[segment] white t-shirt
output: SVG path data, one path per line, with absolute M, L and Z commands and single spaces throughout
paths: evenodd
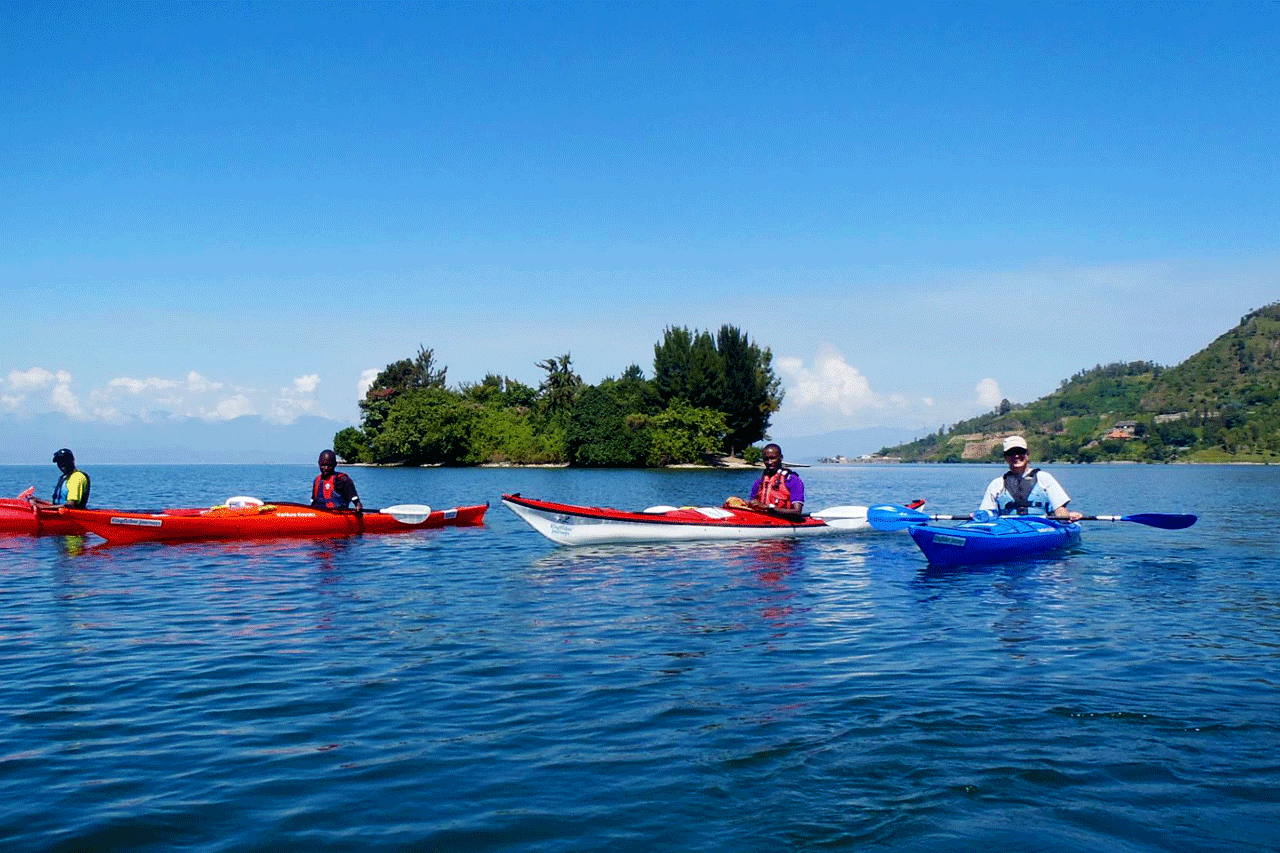
M 1037 484 L 1028 497 L 1031 502 L 1042 500 L 1048 503 L 1051 512 L 1070 502 L 1070 497 L 1054 477 L 1047 472 L 1040 469 L 1036 475 Z M 1003 474 L 991 481 L 985 492 L 979 509 L 997 511 L 1014 497 L 1005 489 Z M 1022 478 L 1027 480 L 1032 470 L 1029 465 Z

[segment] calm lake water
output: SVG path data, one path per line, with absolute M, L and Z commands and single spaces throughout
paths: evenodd
M 493 503 L 485 527 L 342 540 L 93 547 L 97 539 L 0 537 L 0 850 L 571 851 L 735 850 L 1042 851 L 1251 851 L 1280 850 L 1280 589 L 1274 523 L 1280 512 L 1280 468 L 1232 466 L 1083 466 L 1052 468 L 1085 513 L 1194 512 L 1202 521 L 1183 532 L 1101 522 L 1086 526 L 1082 548 L 1066 556 L 975 571 L 931 571 L 905 534 L 869 534 L 793 542 L 567 549 L 551 545 L 498 503 L 501 492 L 634 509 L 657 503 L 713 504 L 747 489 L 750 473 L 715 471 L 601 472 L 542 470 L 351 469 L 366 505 Z M 305 501 L 313 466 L 89 466 L 95 506 L 209 505 L 236 494 Z M 854 466 L 805 468 L 809 507 L 928 498 L 933 513 L 971 511 L 995 466 Z M 53 488 L 55 468 L 0 466 L 0 495 Z

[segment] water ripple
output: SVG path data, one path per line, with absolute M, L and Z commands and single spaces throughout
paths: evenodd
M 94 850 L 597 850 L 777 849 L 1229 851 L 1275 849 L 1274 791 L 1280 780 L 1276 695 L 1280 588 L 1268 542 L 1227 525 L 1174 533 L 1117 526 L 1091 531 L 1078 554 L 975 571 L 930 571 L 906 536 L 857 536 L 823 541 L 558 549 L 500 512 L 483 528 L 364 539 L 99 548 L 80 540 L 0 539 L 0 824 L 7 851 Z M 648 506 L 675 490 L 732 491 L 732 477 L 715 474 L 548 472 L 481 472 L 367 471 L 360 486 L 404 502 L 428 487 L 471 498 L 477 490 L 561 486 L 566 500 Z M 823 503 L 860 503 L 859 484 L 875 481 L 888 493 L 917 492 L 918 480 L 966 482 L 972 470 L 813 470 L 813 492 Z M 1081 499 L 1113 502 L 1117 479 L 1149 478 L 1153 493 L 1194 508 L 1214 470 L 1081 469 Z

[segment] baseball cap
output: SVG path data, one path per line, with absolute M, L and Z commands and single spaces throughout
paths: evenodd
M 1028 445 L 1025 439 L 1019 435 L 1014 435 L 1006 438 L 1003 443 L 1003 452 L 1007 452 L 1013 449 L 1028 449 Z

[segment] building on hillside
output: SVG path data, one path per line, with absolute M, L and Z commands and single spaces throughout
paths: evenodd
M 1130 440 L 1136 437 L 1137 422 L 1133 421 L 1119 421 L 1104 437 L 1104 439 L 1115 440 Z

